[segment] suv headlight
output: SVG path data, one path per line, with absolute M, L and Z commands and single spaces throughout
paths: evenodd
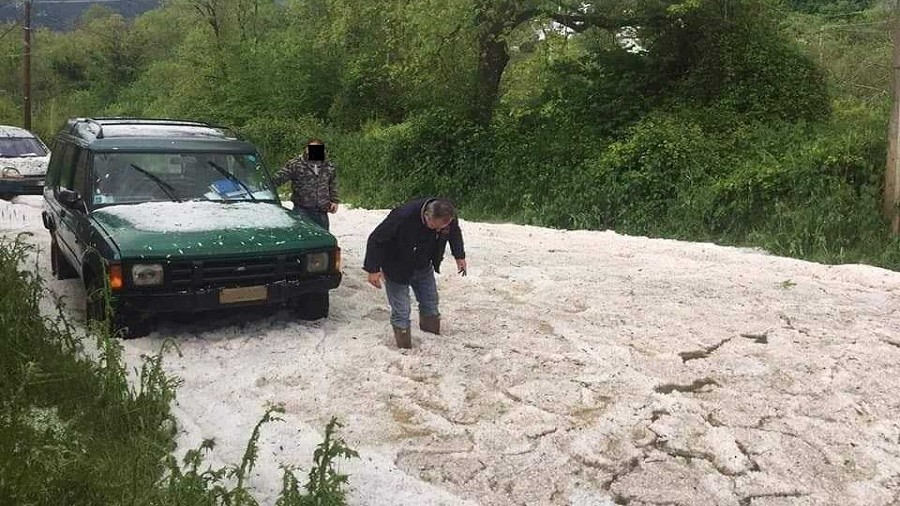
M 135 286 L 149 286 L 162 284 L 164 279 L 163 268 L 161 264 L 136 264 L 131 268 L 132 281 Z
M 310 253 L 306 255 L 306 269 L 308 273 L 318 274 L 319 273 L 324 273 L 327 271 L 329 264 L 329 257 L 328 252 L 318 252 L 314 253 Z

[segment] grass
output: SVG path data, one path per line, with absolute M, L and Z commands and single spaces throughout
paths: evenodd
M 133 379 L 128 376 L 120 342 L 97 327 L 85 338 L 69 320 L 62 304 L 57 299 L 55 316 L 42 315 L 40 304 L 46 295 L 36 265 L 28 266 L 33 248 L 22 234 L 13 240 L 0 238 L 0 368 L 0 504 L 133 505 L 257 505 L 247 479 L 257 459 L 257 443 L 264 424 L 279 420 L 280 405 L 268 408 L 253 430 L 240 463 L 215 469 L 204 466 L 203 457 L 214 445 L 206 440 L 199 448 L 189 450 L 181 461 L 175 458 L 175 421 L 169 409 L 179 382 L 163 372 L 163 352 L 144 358 Z M 334 433 L 339 424 L 334 418 L 325 428 L 325 439 L 316 450 L 308 482 L 301 494 L 295 467 L 284 466 L 283 488 L 277 502 L 279 506 L 337 506 L 345 503 L 343 489 L 348 477 L 334 470 L 335 460 L 358 456 Z M 96 339 L 92 352 L 87 354 L 84 339 Z

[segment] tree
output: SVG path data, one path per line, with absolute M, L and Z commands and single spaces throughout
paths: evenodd
M 581 33 L 590 29 L 610 30 L 616 32 L 628 27 L 658 24 L 659 19 L 666 16 L 665 8 L 675 4 L 667 0 L 656 2 L 628 1 L 599 4 L 568 0 L 473 0 L 475 13 L 473 20 L 476 38 L 477 62 L 470 113 L 471 119 L 480 125 L 489 123 L 500 94 L 500 84 L 502 76 L 510 60 L 508 38 L 513 31 L 525 23 L 537 21 L 547 24 L 555 23 L 574 33 Z

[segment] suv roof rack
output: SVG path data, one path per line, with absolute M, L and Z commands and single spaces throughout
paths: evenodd
M 85 136 L 89 135 L 96 139 L 105 139 L 104 126 L 122 126 L 126 125 L 149 126 L 197 127 L 220 131 L 223 136 L 238 139 L 238 135 L 232 128 L 202 121 L 160 118 L 126 117 L 85 117 L 72 119 L 70 133 L 75 134 L 81 131 Z

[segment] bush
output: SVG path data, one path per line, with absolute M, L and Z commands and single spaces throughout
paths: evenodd
M 151 359 L 143 365 L 137 383 L 133 386 L 129 383 L 118 343 L 104 336 L 98 340 L 99 362 L 84 357 L 81 343 L 59 309 L 59 317 L 48 326 L 39 309 L 43 294 L 40 278 L 27 270 L 18 270 L 30 249 L 23 241 L 0 242 L 0 281 L 4 287 L 0 297 L 0 347 L 0 387 L 3 401 L 0 407 L 0 504 L 107 504 L 123 502 L 125 497 L 145 496 L 163 471 L 163 457 L 174 448 L 168 404 L 174 397 L 175 382 L 165 377 L 159 360 Z
M 900 252 L 889 252 L 891 242 L 885 221 L 880 213 L 883 171 L 886 149 L 884 117 L 853 103 L 838 103 L 835 121 L 822 125 L 759 125 L 754 130 L 742 132 L 744 136 L 737 144 L 747 148 L 735 170 L 712 185 L 713 199 L 707 213 L 710 228 L 717 236 L 736 241 L 746 241 L 780 254 L 827 262 L 869 261 L 896 269 Z
M 199 449 L 188 451 L 182 464 L 169 454 L 174 450 L 174 423 L 169 410 L 178 381 L 164 375 L 161 353 L 145 359 L 135 378 L 128 379 L 119 341 L 101 331 L 102 325 L 96 326 L 96 350 L 86 354 L 82 339 L 68 321 L 64 307 L 57 301 L 57 318 L 45 318 L 40 308 L 44 293 L 36 270 L 21 269 L 32 249 L 21 237 L 13 242 L 0 237 L 0 337 L 0 504 L 116 504 L 184 506 L 209 505 L 257 505 L 245 482 L 256 462 L 261 426 L 276 419 L 282 407 L 270 406 L 254 429 L 240 464 L 201 471 L 203 452 L 212 448 L 212 441 L 205 441 Z M 317 448 L 304 495 L 300 493 L 293 467 L 284 467 L 284 486 L 277 503 L 281 506 L 342 505 L 347 477 L 332 468 L 337 458 L 352 458 L 358 455 L 333 433 L 339 425 L 333 418 L 325 428 L 325 440 Z
M 20 108 L 10 97 L 6 96 L 0 95 L 0 124 L 9 125 L 18 125 L 22 119 L 22 112 Z
M 482 185 L 489 173 L 489 134 L 483 129 L 466 120 L 441 110 L 431 110 L 415 116 L 400 124 L 385 127 L 371 123 L 362 133 L 346 135 L 339 140 L 336 157 L 340 164 L 341 184 L 358 204 L 369 207 L 393 206 L 416 197 L 438 195 L 463 203 Z
M 649 57 L 654 60 L 654 70 L 671 79 L 672 85 L 667 94 L 674 104 L 683 104 L 690 99 L 705 107 L 712 106 L 730 110 L 745 120 L 797 120 L 820 121 L 829 114 L 829 100 L 825 74 L 795 42 L 787 38 L 781 29 L 778 13 L 765 2 L 750 0 L 714 0 L 709 2 L 681 4 L 682 15 L 669 17 L 669 23 L 649 35 Z
M 623 140 L 613 143 L 598 157 L 587 165 L 587 169 L 568 193 L 576 196 L 571 206 L 585 214 L 576 217 L 572 225 L 596 228 L 614 228 L 619 232 L 686 237 L 704 236 L 704 226 L 697 218 L 697 195 L 722 168 L 721 141 L 707 132 L 683 110 L 669 114 L 651 114 L 632 128 Z
M 310 116 L 301 116 L 295 118 L 273 117 L 257 117 L 252 119 L 239 128 L 239 131 L 257 146 L 268 166 L 276 170 L 290 159 L 301 154 L 309 140 L 316 138 L 324 141 L 330 153 L 332 150 L 332 141 L 336 136 L 333 130 L 327 127 L 320 121 Z

